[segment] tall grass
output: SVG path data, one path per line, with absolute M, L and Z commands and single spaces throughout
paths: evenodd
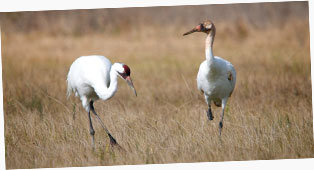
M 218 133 L 218 124 L 221 108 L 213 107 L 214 121 L 208 121 L 205 112 L 207 108 L 203 97 L 196 87 L 196 76 L 199 65 L 204 59 L 204 33 L 183 37 L 182 33 L 195 25 L 185 25 L 162 27 L 148 26 L 114 34 L 106 32 L 100 32 L 77 36 L 73 35 L 52 35 L 44 31 L 4 33 L 2 37 L 3 53 L 3 76 L 6 168 L 31 168 L 133 164 L 218 161 L 299 158 L 314 157 L 310 64 L 309 27 L 307 19 L 289 19 L 289 23 L 279 27 L 260 29 L 254 29 L 244 22 L 233 25 L 222 22 L 216 24 L 217 32 L 213 53 L 232 62 L 237 71 L 237 84 L 226 110 L 222 135 L 220 140 Z M 113 62 L 122 62 L 130 65 L 132 78 L 139 97 L 134 96 L 129 88 L 124 82 L 119 80 L 119 89 L 113 98 L 105 102 L 99 101 L 95 103 L 96 110 L 112 134 L 127 152 L 123 153 L 112 149 L 108 146 L 109 140 L 101 127 L 93 117 L 96 141 L 96 150 L 92 151 L 88 125 L 88 118 L 78 99 L 74 97 L 66 98 L 66 75 L 71 64 L 79 55 L 99 54 L 107 56 Z

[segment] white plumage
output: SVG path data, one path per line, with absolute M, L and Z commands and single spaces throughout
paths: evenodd
M 212 50 L 216 29 L 214 25 L 211 21 L 206 21 L 200 24 L 194 28 L 190 31 L 184 34 L 185 36 L 194 32 L 203 32 L 207 34 L 205 52 L 206 56 L 206 60 L 201 63 L 197 77 L 197 83 L 198 89 L 204 93 L 205 99 L 208 105 L 208 109 L 207 114 L 209 120 L 213 120 L 213 117 L 211 109 L 211 101 L 218 107 L 222 106 L 221 119 L 219 123 L 219 132 L 220 136 L 223 125 L 224 110 L 227 103 L 228 99 L 231 95 L 234 89 L 236 81 L 236 71 L 231 63 L 219 57 L 213 55 L 213 50 Z
M 111 64 L 110 60 L 103 56 L 93 55 L 95 56 L 84 56 L 80 57 L 73 62 L 70 68 L 67 78 L 68 89 L 67 90 L 67 95 L 70 96 L 72 91 L 79 97 L 85 110 L 88 112 L 90 131 L 92 138 L 93 148 L 95 144 L 94 139 L 95 130 L 94 132 L 90 115 L 91 110 L 98 119 L 108 135 L 110 139 L 111 144 L 117 144 L 116 140 L 112 136 L 102 122 L 98 115 L 95 111 L 93 106 L 93 102 L 99 99 L 104 100 L 104 101 L 110 99 L 114 95 L 117 90 L 118 81 L 117 80 L 118 76 L 125 80 L 128 84 L 133 90 L 136 96 L 136 92 L 133 85 L 132 81 L 130 77 L 130 70 L 128 66 L 121 63 L 117 63 Z

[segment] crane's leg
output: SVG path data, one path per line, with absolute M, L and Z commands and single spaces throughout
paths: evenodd
M 89 120 L 90 130 L 90 134 L 92 138 L 92 146 L 94 150 L 95 148 L 95 141 L 94 137 L 95 131 L 93 127 L 91 118 L 90 113 L 89 111 L 88 114 Z
M 89 126 L 90 134 L 92 138 L 92 145 L 94 151 L 95 148 L 95 141 L 94 137 L 95 131 L 93 127 L 90 113 L 90 108 L 88 104 L 88 101 L 86 97 L 81 97 L 82 104 L 86 111 L 87 111 L 89 120 Z
M 90 104 L 90 108 L 94 115 L 96 116 L 100 123 L 102 127 L 103 127 L 110 139 L 110 144 L 112 145 L 116 145 L 118 144 L 114 138 L 110 133 L 108 129 L 106 128 L 104 124 L 101 120 L 97 113 L 96 113 L 93 105 L 93 101 L 91 99 Z
M 205 94 L 204 93 L 206 104 L 207 102 L 208 107 L 207 116 L 209 120 L 213 120 L 214 117 L 213 116 L 211 108 L 211 101 L 209 97 Z
M 221 137 L 221 133 L 223 126 L 224 111 L 224 110 L 227 103 L 227 99 L 223 99 L 222 102 L 222 108 L 221 119 L 219 123 L 219 134 Z

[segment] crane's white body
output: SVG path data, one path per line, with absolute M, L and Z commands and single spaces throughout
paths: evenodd
M 95 56 L 82 56 L 75 60 L 71 66 L 68 75 L 67 79 L 68 87 L 68 97 L 72 91 L 75 92 L 75 95 L 80 97 L 84 108 L 89 112 L 89 107 L 88 103 L 90 99 L 94 101 L 100 99 L 105 100 L 109 99 L 113 96 L 117 89 L 117 76 L 115 72 L 111 71 L 112 65 L 109 59 L 103 56 L 93 55 Z
M 229 62 L 217 56 L 216 56 L 211 60 L 207 60 L 203 61 L 199 68 L 199 71 L 197 77 L 197 85 L 199 90 L 203 91 L 207 99 L 207 102 L 214 101 L 215 103 L 220 105 L 223 99 L 227 100 L 227 99 L 231 94 L 235 86 L 236 78 L 236 72 L 232 64 Z M 230 77 L 229 78 L 231 72 L 232 78 L 230 81 Z

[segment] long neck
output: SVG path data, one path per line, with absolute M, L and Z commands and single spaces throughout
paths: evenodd
M 117 77 L 118 79 L 116 71 L 111 67 L 110 74 L 110 84 L 108 89 L 102 92 L 102 94 L 98 96 L 103 100 L 106 100 L 111 98 L 115 93 L 117 90 L 118 82 Z
M 206 59 L 208 62 L 212 62 L 214 58 L 213 51 L 213 45 L 215 34 L 215 29 L 214 29 L 209 33 L 208 32 L 207 37 L 205 43 L 205 49 Z

